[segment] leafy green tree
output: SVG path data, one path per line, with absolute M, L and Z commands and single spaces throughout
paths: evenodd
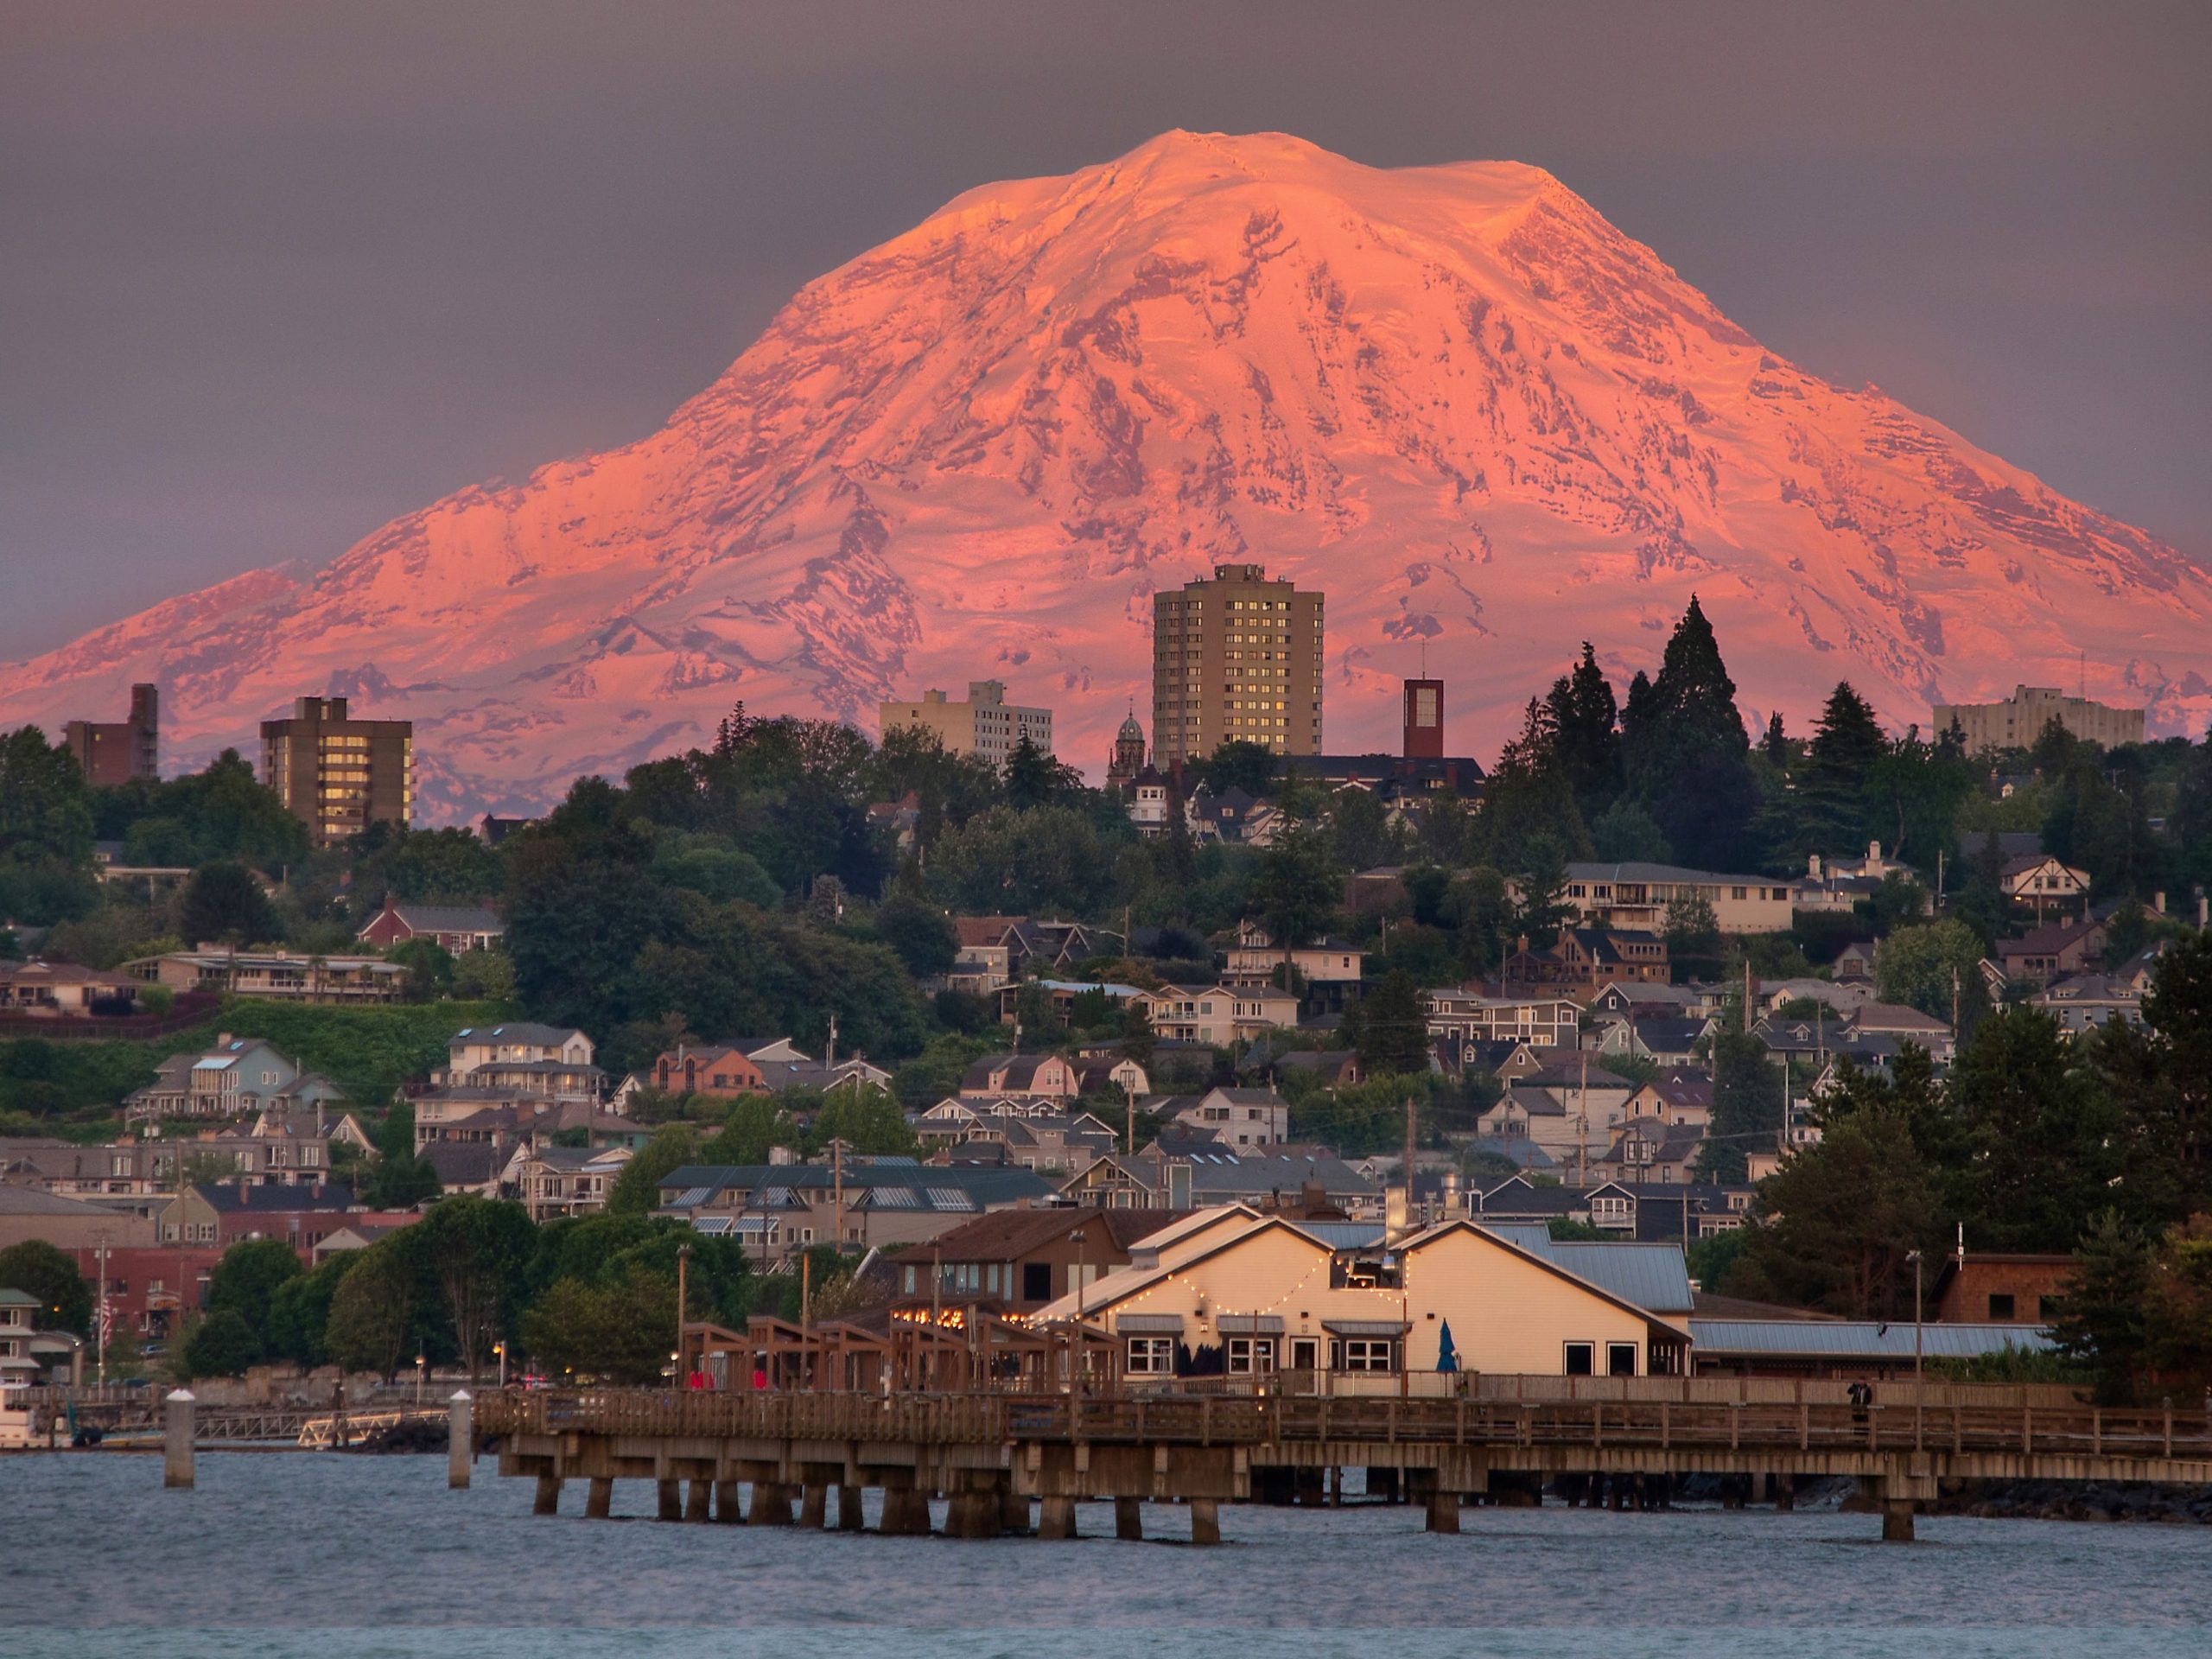
M 435 1000 L 452 988 L 455 972 L 455 957 L 433 939 L 414 938 L 387 950 L 386 957 L 408 968 L 404 993 L 410 1001 L 423 1002 Z
M 965 913 L 1084 914 L 1096 908 L 1110 887 L 1113 861 L 1096 824 L 1077 808 L 1056 803 L 1023 811 L 995 806 L 941 834 L 927 873 L 931 891 Z
M 518 1312 L 523 1272 L 534 1249 L 535 1229 L 521 1205 L 465 1194 L 447 1198 L 431 1207 L 412 1228 L 411 1246 L 432 1263 L 458 1350 L 474 1382 Z
M 810 1126 L 805 1141 L 810 1155 L 824 1152 L 833 1139 L 842 1139 L 855 1153 L 868 1155 L 912 1155 L 917 1150 L 916 1136 L 894 1100 L 881 1090 L 846 1088 L 830 1091 Z
M 372 1244 L 340 1280 L 333 1296 L 323 1343 L 332 1360 L 346 1370 L 371 1372 L 390 1381 L 407 1351 L 418 1303 L 418 1274 L 404 1250 L 404 1232 Z
M 1523 858 L 1515 871 L 1521 897 L 1510 917 L 1514 929 L 1537 948 L 1549 948 L 1573 913 L 1565 899 L 1567 887 L 1566 849 L 1555 837 L 1546 833 L 1529 837 L 1523 849 Z
M 338 1285 L 353 1264 L 356 1252 L 332 1252 L 320 1266 L 279 1284 L 270 1297 L 266 1323 L 262 1331 L 265 1351 L 272 1356 L 310 1370 L 329 1363 L 330 1357 L 324 1341 Z
M 1394 970 L 1373 990 L 1354 1003 L 1346 1018 L 1347 1035 L 1365 1071 L 1371 1077 L 1415 1075 L 1427 1071 L 1429 1042 L 1425 1011 L 1416 980 L 1404 970 Z
M 181 931 L 190 944 L 228 943 L 240 945 L 269 942 L 279 937 L 276 915 L 258 880 L 245 866 L 229 861 L 207 864 L 196 870 L 184 888 L 179 913 Z
M 310 856 L 306 827 L 255 774 L 253 766 L 234 749 L 226 749 L 200 772 L 165 780 L 139 779 L 91 792 L 99 836 L 123 842 L 125 859 L 134 865 L 181 868 L 219 861 L 237 861 L 274 874 Z M 367 890 L 380 899 L 381 884 Z
M 258 1356 L 268 1346 L 273 1301 L 283 1285 L 302 1275 L 302 1266 L 291 1245 L 281 1238 L 249 1240 L 232 1245 L 218 1262 L 210 1278 L 207 1306 L 211 1313 L 227 1311 L 237 1313 L 251 1336 Z
M 474 1002 L 500 1004 L 512 1002 L 516 993 L 516 977 L 512 960 L 503 949 L 486 948 L 466 951 L 454 959 L 452 989 L 455 998 Z
M 675 1342 L 677 1319 L 674 1282 L 637 1265 L 615 1283 L 601 1285 L 567 1277 L 552 1284 L 522 1316 L 522 1341 L 549 1375 L 601 1377 L 617 1383 L 649 1384 L 664 1376 Z
M 1026 734 L 1019 739 L 1006 764 L 1005 779 L 1007 804 L 1018 810 L 1026 810 L 1081 795 L 1084 786 L 1080 773 L 1033 742 Z
M 1883 939 L 1877 952 L 1875 968 L 1878 993 L 1884 1001 L 1909 1006 L 1940 1020 L 1949 1021 L 1955 989 L 1962 996 L 1979 985 L 1982 943 L 1968 925 L 1954 918 L 1920 925 L 1899 928 Z
M 642 949 L 670 931 L 675 911 L 671 893 L 650 879 L 645 868 L 653 852 L 652 839 L 626 813 L 620 792 L 599 778 L 581 779 L 546 822 L 511 839 L 506 938 L 520 998 L 539 1017 L 605 1032 L 640 1012 L 635 969 Z
M 657 1130 L 649 1141 L 626 1163 L 610 1187 L 606 1207 L 608 1214 L 644 1216 L 658 1206 L 660 1179 L 678 1167 L 698 1160 L 698 1141 L 695 1129 L 681 1123 L 666 1125 Z
M 2212 935 L 2201 931 L 2174 944 L 2158 962 L 2142 1003 L 2143 1019 L 2155 1033 L 2158 1071 L 2164 1086 L 2162 1108 L 2171 1127 L 2164 1135 L 2193 1193 L 2201 1200 L 2212 1187 Z
M 1607 862 L 1670 862 L 1673 856 L 1658 824 L 1648 810 L 1633 800 L 1624 798 L 1615 800 L 1590 823 L 1589 830 L 1595 859 Z
M 874 934 L 896 954 L 908 972 L 918 978 L 942 976 L 950 970 L 958 953 L 958 938 L 944 910 L 911 894 L 899 893 L 879 906 L 872 919 Z
M 1915 1248 L 1932 1251 L 1942 1243 L 1930 1183 L 1907 1123 L 1896 1114 L 1877 1111 L 1854 1114 L 1829 1129 L 1818 1144 L 1792 1154 L 1759 1189 L 1754 1224 L 1725 1283 L 1731 1293 L 1791 1303 L 1859 1319 L 1909 1319 L 1912 1314 L 1913 1273 L 1907 1254 Z
M 797 1148 L 804 1140 L 795 1122 L 778 1101 L 765 1095 L 741 1096 L 731 1105 L 721 1130 L 700 1147 L 696 1156 L 701 1164 L 745 1166 L 766 1164 L 772 1148 L 779 1147 Z
M 1519 872 L 1527 868 L 1539 842 L 1555 849 L 1559 859 L 1588 855 L 1589 842 L 1569 781 L 1560 762 L 1549 709 L 1533 698 L 1526 709 L 1522 730 L 1505 747 L 1485 785 L 1481 812 L 1481 832 L 1489 861 L 1503 869 Z
M 375 1135 L 378 1154 L 362 1198 L 372 1208 L 386 1211 L 407 1210 L 438 1194 L 442 1188 L 434 1168 L 416 1149 L 413 1106 L 402 1099 L 389 1108 Z
M 2063 1250 L 2077 1237 L 2085 1219 L 2111 1202 L 2113 1181 L 2126 1171 L 2126 1123 L 2117 1106 L 2075 1065 L 2056 1021 L 2033 1008 L 2016 1007 L 1993 1013 L 1961 1045 L 1948 1084 L 1949 1098 L 1968 1136 L 1968 1163 L 1960 1198 L 1970 1234 L 1988 1249 L 2039 1251 Z
M 1238 787 L 1256 798 L 1268 798 L 1282 769 L 1282 760 L 1268 746 L 1246 739 L 1232 739 L 1219 744 L 1211 755 L 1196 765 L 1197 779 L 1216 796 Z
M 0 1249 L 0 1288 L 18 1290 L 35 1298 L 38 1305 L 31 1319 L 34 1329 L 64 1331 L 80 1336 L 91 1335 L 94 1292 L 69 1255 L 47 1241 L 32 1239 Z
M 1669 903 L 1663 916 L 1663 931 L 1672 967 L 1679 978 L 1696 974 L 1711 975 L 1724 963 L 1725 951 L 1717 915 L 1710 903 L 1694 889 L 1684 888 Z
M 233 1309 L 213 1310 L 199 1321 L 184 1344 L 181 1354 L 182 1366 L 191 1377 L 241 1376 L 261 1358 L 261 1343 L 244 1317 Z

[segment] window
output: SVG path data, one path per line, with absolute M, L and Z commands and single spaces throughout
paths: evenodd
M 2016 1299 L 2012 1294 L 1991 1294 L 1988 1298 L 1988 1318 L 1993 1321 L 2012 1321 L 2015 1317 Z
M 1347 1338 L 1332 1339 L 1331 1344 L 1332 1369 L 1351 1372 L 1390 1372 L 1395 1370 L 1395 1339 Z
M 1568 1376 L 1591 1376 L 1594 1370 L 1594 1344 L 1589 1342 L 1567 1342 L 1564 1346 L 1564 1373 Z
M 1132 1337 L 1128 1339 L 1127 1372 L 1134 1376 L 1172 1376 L 1173 1341 L 1171 1337 Z
M 1607 1375 L 1617 1376 L 1632 1376 L 1637 1374 L 1637 1345 L 1632 1342 L 1609 1342 L 1607 1345 Z
M 1271 1374 L 1275 1369 L 1275 1340 L 1272 1337 L 1253 1338 L 1229 1338 L 1226 1346 L 1226 1370 L 1230 1375 Z
M 1049 1301 L 1052 1298 L 1052 1271 L 1050 1262 L 1032 1262 L 1022 1263 L 1022 1300 L 1028 1301 Z
M 1319 1369 L 1319 1339 L 1312 1338 L 1292 1338 L 1289 1348 L 1290 1369 L 1300 1371 L 1312 1371 Z

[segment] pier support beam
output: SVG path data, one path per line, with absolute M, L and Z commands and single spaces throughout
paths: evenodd
M 1779 1513 L 1794 1511 L 1795 1494 L 1796 1476 L 1788 1474 L 1777 1474 L 1770 1477 L 1775 1510 Z
M 1883 1506 L 1882 1538 L 1885 1542 L 1913 1542 L 1915 1538 L 1914 1506 L 1911 1499 L 1885 1498 Z
M 1212 1498 L 1193 1498 L 1189 1501 L 1192 1531 L 1191 1541 L 1194 1545 L 1218 1545 L 1221 1541 L 1218 1502 Z
M 1000 1510 L 996 1492 L 989 1490 L 963 1490 L 950 1494 L 945 1529 L 948 1536 L 963 1539 L 982 1539 L 997 1537 L 1001 1532 Z
M 1046 1541 L 1070 1540 L 1078 1536 L 1076 1517 L 1076 1503 L 1073 1497 L 1046 1495 L 1041 1498 L 1038 1536 Z
M 1000 1526 L 1003 1533 L 1026 1535 L 1031 1529 L 1030 1501 L 1027 1496 L 1015 1491 L 1010 1484 L 1001 1486 L 998 1493 L 1000 1507 Z
M 448 1487 L 454 1490 L 465 1490 L 469 1486 L 473 1458 L 473 1399 L 467 1389 L 458 1390 L 450 1397 L 448 1427 Z
M 537 1479 L 532 1514 L 538 1516 L 552 1516 L 556 1515 L 563 1481 L 557 1474 L 540 1474 Z
M 189 1390 L 180 1389 L 168 1393 L 165 1400 L 165 1433 L 163 1484 L 166 1488 L 191 1490 L 195 1484 L 195 1397 Z
M 823 1484 L 808 1483 L 803 1485 L 798 1523 L 802 1528 L 819 1529 L 826 1526 L 827 1488 Z
M 593 1477 L 588 1482 L 585 1515 L 588 1519 L 607 1519 L 610 1517 L 613 1478 L 606 1477 Z
M 1116 1540 L 1140 1542 L 1143 1538 L 1141 1500 L 1135 1497 L 1116 1497 L 1114 1501 Z
M 711 1502 L 712 1484 L 710 1479 L 695 1477 L 689 1483 L 684 1518 L 687 1522 L 705 1522 L 711 1519 Z
M 713 1483 L 714 1518 L 717 1523 L 729 1525 L 742 1525 L 744 1518 L 741 1498 L 741 1483 L 734 1479 L 718 1479 Z
M 671 1478 L 657 1480 L 658 1518 L 664 1522 L 677 1522 L 683 1518 L 683 1497 L 680 1481 Z
M 1459 1493 L 1440 1491 L 1430 1493 L 1427 1501 L 1426 1531 L 1457 1535 L 1461 1530 L 1460 1498 Z
M 792 1522 L 791 1491 L 789 1486 L 778 1482 L 755 1481 L 753 1485 L 747 1523 L 755 1526 L 790 1526 Z
M 862 1490 L 858 1484 L 840 1484 L 837 1489 L 837 1529 L 842 1531 L 859 1531 L 864 1529 Z

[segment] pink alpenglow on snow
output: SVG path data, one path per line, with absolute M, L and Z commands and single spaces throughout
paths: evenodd
M 1842 390 L 1766 351 L 1681 276 L 1543 170 L 1510 162 L 1375 170 L 1289 137 L 1171 134 L 1075 175 L 985 186 L 802 290 L 717 382 L 633 445 L 544 467 L 522 485 L 472 487 L 391 524 L 322 567 L 266 570 L 171 601 L 0 673 L 0 727 L 108 707 L 134 681 L 161 683 L 170 764 L 195 764 L 302 693 L 349 696 L 362 715 L 414 720 L 426 817 L 543 806 L 573 779 L 707 741 L 730 704 L 872 722 L 877 700 L 996 677 L 1014 701 L 1053 708 L 1061 753 L 1096 772 L 1130 698 L 1149 684 L 1150 594 L 1234 559 L 1327 593 L 1326 748 L 1391 750 L 1398 741 L 1400 678 L 1427 666 L 1451 683 L 1458 741 L 1488 753 L 1587 637 L 1618 681 L 1653 663 L 1693 590 L 1713 619 L 1748 711 L 1804 721 L 1836 680 L 1849 678 L 1893 726 L 1928 720 L 1930 702 L 2001 696 L 2020 682 L 2074 685 L 2085 652 L 2091 696 L 2148 705 L 2153 731 L 2196 730 L 2212 711 L 2212 580 L 2177 550 L 2069 499 L 1872 388 Z

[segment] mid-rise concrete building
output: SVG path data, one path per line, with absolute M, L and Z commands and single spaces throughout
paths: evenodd
M 1004 683 L 996 680 L 970 683 L 967 702 L 952 702 L 943 690 L 927 690 L 919 702 L 883 702 L 879 708 L 880 729 L 885 735 L 902 727 L 918 727 L 933 733 L 947 753 L 975 755 L 1002 767 L 1025 738 L 1040 753 L 1052 753 L 1052 713 L 1049 709 L 1007 704 Z
M 1321 753 L 1323 728 L 1324 595 L 1295 589 L 1288 579 L 1268 580 L 1258 563 L 1216 566 L 1212 575 L 1154 595 L 1154 761 L 1163 768 L 1209 755 L 1226 741 L 1244 740 L 1289 756 Z
M 118 785 L 135 779 L 155 779 L 158 774 L 159 692 L 156 684 L 141 683 L 132 685 L 129 713 L 123 722 L 67 721 L 64 728 L 64 745 L 77 760 L 89 783 L 96 786 Z
M 1967 751 L 1971 755 L 1988 749 L 2025 748 L 2033 745 L 2050 721 L 2056 721 L 2074 737 L 2110 748 L 2144 741 L 2145 710 L 2109 706 L 2082 697 L 2066 696 L 2056 688 L 2019 685 L 2010 700 L 1986 704 L 1935 704 L 1932 721 L 1939 737 L 1955 722 L 1964 734 Z
M 335 846 L 365 830 L 372 821 L 410 824 L 415 798 L 411 721 L 352 719 L 346 697 L 296 698 L 291 717 L 262 722 L 264 781 L 308 828 L 316 847 Z

